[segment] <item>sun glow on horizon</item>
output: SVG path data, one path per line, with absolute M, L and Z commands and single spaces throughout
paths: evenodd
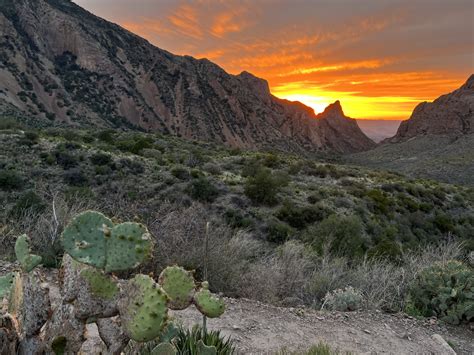
M 293 101 L 298 101 L 314 109 L 316 114 L 323 112 L 326 107 L 338 100 L 340 101 L 345 115 L 352 118 L 361 119 L 405 120 L 409 118 L 413 110 L 421 100 L 416 98 L 407 97 L 381 96 L 373 97 L 359 96 L 357 92 L 345 92 L 325 90 L 319 87 L 309 87 L 303 83 L 299 84 L 291 83 L 292 84 L 276 86 L 272 88 L 272 93 L 277 97 Z

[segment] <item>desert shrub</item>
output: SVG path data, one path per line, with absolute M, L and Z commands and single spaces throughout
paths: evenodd
M 74 168 L 66 171 L 63 174 L 63 179 L 66 184 L 74 186 L 83 186 L 87 184 L 88 180 L 87 176 L 79 169 L 78 168 Z
M 292 228 L 285 223 L 273 220 L 268 223 L 266 230 L 267 232 L 267 241 L 274 243 L 281 244 L 288 240 L 288 239 L 294 232 Z
M 0 171 L 0 188 L 7 191 L 19 189 L 23 187 L 24 185 L 24 180 L 16 171 L 12 170 L 4 170 Z
M 322 308 L 334 311 L 354 311 L 362 308 L 363 302 L 363 297 L 362 293 L 358 290 L 350 286 L 343 289 L 337 289 L 333 291 L 326 294 L 324 300 Z
M 203 165 L 203 170 L 208 173 L 212 175 L 219 175 L 223 172 L 222 171 L 219 165 L 216 164 L 211 162 L 208 162 Z
M 277 211 L 276 216 L 279 219 L 288 223 L 292 227 L 299 229 L 304 229 L 308 225 L 324 219 L 332 212 L 328 209 L 320 206 L 298 206 L 286 200 L 282 207 Z
M 327 191 L 325 190 L 319 189 L 307 197 L 307 201 L 312 204 L 315 204 L 328 197 L 329 195 Z
M 375 246 L 368 250 L 368 257 L 373 258 L 386 258 L 393 262 L 399 262 L 402 256 L 402 252 L 400 244 L 392 240 L 387 239 L 383 239 L 375 245 Z
M 31 147 L 33 145 L 38 143 L 39 141 L 39 135 L 37 132 L 33 131 L 26 131 L 24 134 L 23 138 L 22 138 L 19 140 L 19 144 L 26 145 Z
M 26 212 L 39 213 L 43 211 L 46 207 L 45 203 L 40 196 L 39 196 L 33 191 L 28 191 L 19 196 L 15 204 L 12 208 L 10 212 L 12 215 L 18 217 L 22 215 Z
M 183 166 L 180 165 L 172 167 L 170 171 L 172 175 L 181 180 L 189 180 L 190 178 L 190 174 L 189 169 Z
M 153 140 L 151 137 L 141 136 L 136 136 L 125 139 L 122 139 L 115 142 L 115 144 L 120 151 L 128 152 L 139 155 L 144 149 L 148 149 L 153 147 Z
M 338 355 L 342 354 L 349 355 L 351 354 L 347 352 L 341 352 L 337 350 L 332 349 L 329 345 L 323 342 L 321 342 L 316 345 L 311 346 L 308 350 L 300 351 L 291 351 L 286 348 L 281 349 L 275 354 L 278 355 Z
M 7 117 L 1 116 L 0 119 L 0 130 L 20 129 L 22 128 L 22 124 L 16 119 L 12 117 Z
M 97 134 L 97 138 L 101 141 L 106 143 L 111 144 L 114 142 L 115 138 L 115 132 L 112 130 L 103 130 Z
M 227 223 L 227 224 L 233 228 L 240 228 L 244 229 L 249 228 L 253 226 L 253 221 L 249 218 L 244 216 L 241 212 L 242 211 L 231 209 L 227 209 L 224 214 L 224 218 Z
M 131 173 L 135 175 L 138 175 L 144 173 L 145 169 L 143 165 L 138 161 L 126 158 L 123 158 L 118 161 L 119 165 L 122 169 L 126 169 Z
M 96 153 L 89 157 L 92 164 L 98 166 L 102 166 L 110 164 L 112 162 L 112 158 L 109 154 L 101 153 Z
M 433 224 L 443 233 L 451 232 L 454 231 L 455 227 L 454 225 L 455 223 L 450 215 L 447 214 L 442 212 L 437 211 L 434 218 L 433 219 Z
M 427 268 L 422 271 L 412 285 L 409 295 L 410 306 L 422 315 L 428 317 L 435 316 L 449 323 L 456 324 L 463 322 L 469 322 L 474 319 L 474 270 L 470 267 L 458 261 L 452 260 L 445 263 L 438 263 Z
M 389 214 L 391 206 L 391 200 L 387 197 L 385 193 L 380 190 L 376 189 L 373 189 L 367 192 L 367 196 L 370 202 L 370 206 L 374 212 L 379 213 L 386 215 Z
M 63 150 L 56 149 L 53 153 L 56 159 L 56 163 L 63 167 L 63 169 L 70 169 L 76 167 L 78 164 L 78 159 L 72 154 L 67 151 Z
M 329 247 L 330 251 L 334 253 L 351 257 L 360 257 L 364 255 L 367 248 L 367 241 L 364 235 L 364 231 L 362 222 L 358 216 L 343 216 L 332 214 L 314 227 L 312 227 L 305 232 L 304 238 L 313 245 L 318 252 L 322 253 L 324 247 Z
M 265 168 L 259 168 L 257 173 L 253 176 L 249 176 L 246 181 L 244 188 L 245 195 L 252 200 L 252 202 L 260 204 L 274 205 L 277 201 L 277 195 L 280 191 L 283 186 L 282 184 L 285 183 L 279 177 L 274 175 L 269 169 Z
M 193 199 L 203 202 L 212 202 L 215 200 L 219 193 L 218 189 L 214 186 L 210 180 L 204 177 L 197 178 L 190 182 L 186 190 Z

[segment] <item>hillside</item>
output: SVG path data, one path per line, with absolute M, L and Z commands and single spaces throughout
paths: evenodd
M 385 140 L 374 149 L 363 153 L 346 156 L 346 161 L 360 165 L 396 171 L 412 177 L 428 178 L 446 182 L 474 186 L 474 177 L 474 75 L 471 75 L 463 86 L 453 92 L 442 96 L 431 103 L 422 103 L 416 107 L 410 119 L 402 122 L 395 136 Z
M 177 56 L 158 48 L 141 38 L 84 10 L 68 0 L 2 0 L 0 10 L 0 106 L 12 108 L 35 120 L 39 125 L 41 121 L 63 122 L 76 127 L 93 125 L 103 127 L 124 127 L 169 133 L 180 137 L 205 140 L 240 148 L 276 148 L 288 151 L 313 151 L 354 152 L 372 148 L 375 144 L 363 134 L 355 121 L 347 118 L 339 119 L 334 116 L 315 116 L 314 111 L 300 103 L 282 100 L 271 95 L 266 81 L 246 72 L 233 76 L 206 59 L 198 60 L 188 56 Z

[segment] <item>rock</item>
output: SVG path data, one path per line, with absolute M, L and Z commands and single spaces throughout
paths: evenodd
M 445 134 L 456 135 L 462 135 L 474 133 L 474 75 L 471 75 L 463 86 L 451 93 L 442 96 L 431 103 L 424 102 L 418 105 L 413 112 L 409 120 L 403 121 L 400 126 L 396 135 L 387 142 L 398 142 L 408 140 L 411 138 L 424 135 L 441 135 Z
M 432 337 L 433 340 L 437 343 L 440 348 L 440 353 L 447 355 L 456 355 L 456 353 L 447 342 L 443 339 L 441 335 L 437 334 L 434 334 Z
M 86 339 L 79 350 L 78 355 L 99 354 L 105 354 L 107 351 L 107 347 L 99 335 L 99 332 L 95 323 L 90 323 L 92 324 L 87 324 L 86 328 L 85 337 Z
M 119 355 L 128 343 L 129 339 L 125 333 L 122 329 L 119 317 L 110 318 L 98 319 L 96 323 L 97 323 L 98 331 L 100 336 L 106 345 L 107 347 L 107 354 Z

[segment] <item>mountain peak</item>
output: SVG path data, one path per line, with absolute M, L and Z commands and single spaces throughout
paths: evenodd
M 345 117 L 341 104 L 339 100 L 338 100 L 333 103 L 327 106 L 323 112 L 324 115 L 334 115 L 341 116 Z

